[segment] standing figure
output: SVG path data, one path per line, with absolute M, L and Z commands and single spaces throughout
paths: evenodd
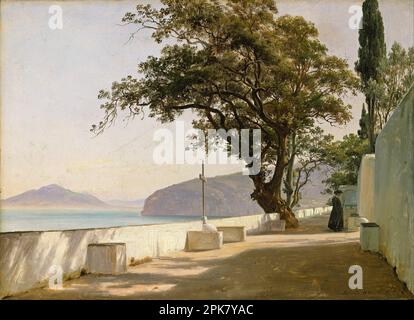
M 343 191 L 337 190 L 334 192 L 334 196 L 332 199 L 332 207 L 333 205 L 332 211 L 330 215 L 328 226 L 329 228 L 330 229 L 336 232 L 342 231 L 344 222 L 343 221 L 343 209 L 341 201 L 339 197 L 340 193 L 341 195 Z

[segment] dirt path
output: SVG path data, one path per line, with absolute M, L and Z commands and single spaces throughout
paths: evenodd
M 39 289 L 11 298 L 24 299 L 413 299 L 414 297 L 396 277 L 392 268 L 378 255 L 360 251 L 358 241 L 359 233 L 333 233 L 326 229 L 327 216 L 304 219 L 299 229 L 277 234 L 250 236 L 247 241 L 242 243 L 226 244 L 223 249 L 204 252 L 178 252 L 139 266 L 129 267 L 127 274 L 116 276 L 99 276 L 89 275 L 73 280 L 65 282 L 63 290 L 57 291 L 46 289 Z M 351 265 L 360 265 L 363 270 L 363 290 L 351 290 L 348 286 L 349 277 L 348 270 Z

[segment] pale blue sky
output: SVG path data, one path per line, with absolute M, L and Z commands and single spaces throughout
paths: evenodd
M 125 44 L 133 27 L 122 27 L 117 25 L 126 11 L 133 9 L 137 1 L 1 1 L 2 50 L 1 81 L 2 163 L 1 174 L 2 198 L 50 183 L 57 183 L 74 190 L 91 192 L 105 199 L 119 198 L 124 199 L 142 198 L 159 188 L 198 176 L 199 167 L 186 165 L 174 166 L 155 166 L 152 161 L 152 151 L 155 144 L 152 139 L 154 129 L 164 127 L 151 120 L 136 120 L 128 125 L 120 119 L 115 126 L 102 135 L 94 138 L 89 131 L 90 125 L 102 117 L 96 96 L 99 89 L 110 87 L 111 82 L 129 74 L 135 75 L 136 65 L 150 54 L 158 54 L 159 48 L 146 33 L 139 33 L 132 42 Z M 348 28 L 349 6 L 363 1 L 333 0 L 314 1 L 284 0 L 276 2 L 281 13 L 302 15 L 316 23 L 321 33 L 320 39 L 326 43 L 332 52 L 353 62 L 356 57 L 357 43 L 357 31 Z M 381 1 L 388 42 L 399 41 L 406 47 L 413 44 L 413 25 L 411 0 Z M 48 26 L 49 16 L 48 9 L 51 4 L 59 4 L 63 10 L 63 30 L 51 30 Z M 328 129 L 338 137 L 356 130 L 361 103 L 359 99 L 352 99 L 356 119 L 345 128 Z M 210 176 L 239 170 L 233 166 L 208 166 L 207 171 Z M 186 114 L 185 120 L 190 120 L 192 115 Z

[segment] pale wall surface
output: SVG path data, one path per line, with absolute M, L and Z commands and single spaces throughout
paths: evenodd
M 380 227 L 380 250 L 385 256 L 390 264 L 395 266 L 399 278 L 406 283 L 409 289 L 414 293 L 414 86 L 402 101 L 381 133 L 377 140 L 376 147 L 375 174 L 375 221 Z
M 35 232 L 22 232 L 0 233 L 0 298 L 46 284 L 49 277 L 48 271 L 51 266 L 56 265 L 62 267 L 65 278 L 79 276 L 80 272 L 86 266 L 87 248 L 89 243 L 118 242 L 126 243 L 126 250 L 127 262 L 132 258 L 139 259 L 147 256 L 154 257 L 159 257 L 171 251 L 179 251 L 185 248 L 187 230 L 201 230 L 201 222 L 193 222 L 135 226 L 92 229 Z M 210 219 L 209 223 L 219 226 L 245 226 L 248 234 L 258 233 L 264 230 L 267 219 L 265 214 L 218 219 Z M 331 206 L 311 209 L 297 210 L 296 214 L 298 218 L 303 218 L 330 212 Z M 273 219 L 277 218 L 277 214 L 268 215 Z
M 358 192 L 357 196 L 358 204 L 358 213 L 361 217 L 365 217 L 370 221 L 375 221 L 374 214 L 374 201 L 375 179 L 375 154 L 367 154 L 362 159 L 358 177 Z
M 355 185 L 344 185 L 340 187 L 340 189 L 343 193 L 340 197 L 342 204 L 345 207 L 352 207 L 352 208 L 357 206 L 357 186 Z
M 350 216 L 356 214 L 357 212 L 357 186 L 355 185 L 342 185 L 339 189 L 343 192 L 340 196 L 340 198 L 343 208 L 343 213 L 344 225 L 345 229 L 348 229 L 348 220 Z

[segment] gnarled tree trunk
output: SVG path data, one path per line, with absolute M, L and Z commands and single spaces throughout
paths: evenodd
M 257 199 L 258 204 L 264 209 L 265 213 L 280 213 L 280 219 L 286 220 L 286 228 L 298 228 L 299 223 L 292 210 L 287 204 L 285 200 L 271 195 L 272 194 L 267 194 L 261 193 Z
M 282 192 L 281 190 L 285 167 L 286 167 L 288 161 L 287 152 L 287 137 L 279 138 L 279 145 L 277 159 L 272 179 L 268 182 L 265 181 L 265 175 L 261 174 L 254 176 L 250 176 L 254 183 L 255 189 L 252 194 L 252 198 L 257 201 L 266 213 L 279 213 L 281 219 L 286 220 L 286 228 L 294 228 L 298 227 L 299 223 L 292 210 L 287 203 L 282 197 Z

